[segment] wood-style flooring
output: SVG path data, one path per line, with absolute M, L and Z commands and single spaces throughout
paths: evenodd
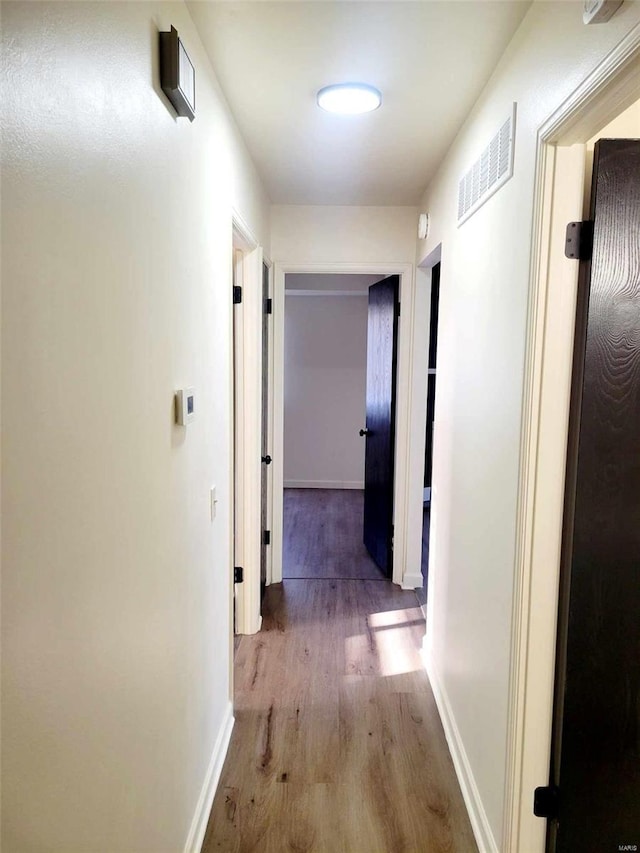
M 298 489 L 284 489 L 283 557 L 283 578 L 331 578 L 384 580 L 385 576 L 369 555 L 363 543 L 363 518 L 364 496 L 361 490 Z
M 288 852 L 308 853 L 473 853 L 477 850 L 429 684 L 419 654 L 425 624 L 414 592 L 400 590 L 387 581 L 319 577 L 311 579 L 291 578 L 268 588 L 263 605 L 263 629 L 259 634 L 240 638 L 235 661 L 235 727 L 208 825 L 202 853 Z M 317 518 L 307 529 L 321 529 Z M 305 527 L 300 524 L 298 536 L 303 540 Z

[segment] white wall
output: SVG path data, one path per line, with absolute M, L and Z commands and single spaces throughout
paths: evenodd
M 53 850 L 69 853 L 172 853 L 184 847 L 213 752 L 230 712 L 229 662 L 230 556 L 230 280 L 231 206 L 237 208 L 263 242 L 267 239 L 269 209 L 258 179 L 229 118 L 191 19 L 182 3 L 23 3 L 3 3 L 3 138 L 2 205 L 3 363 L 2 698 L 3 850 L 7 853 Z M 194 123 L 176 119 L 158 85 L 157 32 L 176 25 L 196 67 L 197 115 Z M 185 429 L 173 425 L 173 391 L 187 384 L 196 387 L 196 421 Z M 210 521 L 209 487 L 218 486 L 218 517 Z
M 338 488 L 362 488 L 364 480 L 364 439 L 357 433 L 365 424 L 365 411 L 368 286 L 380 277 L 353 275 L 349 295 L 303 295 L 305 291 L 287 289 L 285 304 L 284 413 L 284 486 Z M 325 276 L 326 286 L 331 290 L 340 291 L 340 276 Z M 312 279 L 307 291 L 319 293 L 317 276 L 295 276 L 297 280 Z
M 418 246 L 418 262 L 442 243 L 442 267 L 432 509 L 428 656 L 432 678 L 458 746 L 477 788 L 476 817 L 484 823 L 486 846 L 501 849 L 504 795 L 516 513 L 536 143 L 537 130 L 640 18 L 640 4 L 627 1 L 609 24 L 586 27 L 582 24 L 582 4 L 576 2 L 534 3 L 487 87 L 420 204 L 431 213 L 431 236 Z M 457 182 L 507 116 L 514 100 L 518 105 L 514 177 L 461 228 L 456 225 Z M 416 354 L 426 345 L 426 300 L 416 300 Z M 538 850 L 538 839 L 532 840 L 530 851 Z
M 413 207 L 379 207 L 293 206 L 274 205 L 271 209 L 271 242 L 273 259 L 287 264 L 368 263 L 413 264 L 415 260 L 415 236 L 417 225 L 417 209 Z

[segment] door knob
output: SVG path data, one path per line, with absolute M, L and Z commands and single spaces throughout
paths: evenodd
M 366 429 L 360 429 L 359 431 L 359 435 L 362 437 L 370 434 L 370 433 L 369 429 L 365 428 Z
M 262 462 L 266 464 L 266 465 L 270 465 L 272 461 L 272 457 L 269 455 L 262 457 Z

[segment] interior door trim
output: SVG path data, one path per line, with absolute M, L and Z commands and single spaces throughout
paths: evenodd
M 282 581 L 283 494 L 284 480 L 283 456 L 284 448 L 284 331 L 285 275 L 291 273 L 336 274 L 379 274 L 381 278 L 393 275 L 400 275 L 400 300 L 402 308 L 399 320 L 397 378 L 394 496 L 394 561 L 392 581 L 404 588 L 414 588 L 414 575 L 421 577 L 419 565 L 408 571 L 407 554 L 411 538 L 421 539 L 421 527 L 419 531 L 409 508 L 414 497 L 410 492 L 411 459 L 416 458 L 415 437 L 411 429 L 413 406 L 412 374 L 413 322 L 415 291 L 414 264 L 389 263 L 326 263 L 306 264 L 275 262 L 274 267 L 273 292 L 274 308 L 273 341 L 273 450 L 272 571 L 272 582 Z M 416 501 L 422 500 L 420 489 Z
M 606 123 L 640 97 L 637 64 L 640 58 L 640 23 L 635 26 L 566 100 L 538 129 L 531 255 L 530 284 L 521 438 L 518 513 L 516 536 L 510 672 L 503 827 L 501 848 L 507 851 L 525 850 L 540 853 L 545 850 L 545 821 L 532 815 L 533 788 L 548 783 L 555 661 L 555 614 L 557 610 L 561 525 L 551 514 L 565 483 L 563 475 L 567 436 L 570 382 L 558 383 L 558 370 L 569 376 L 573 354 L 573 314 L 578 270 L 553 268 L 551 248 L 564 215 L 557 203 L 573 205 L 579 212 L 568 220 L 583 218 L 578 184 L 585 143 Z M 562 198 L 561 181 L 567 182 L 557 158 L 573 173 L 574 184 L 569 197 Z M 550 468 L 559 457 L 564 461 L 552 477 Z M 553 370 L 544 369 L 551 362 Z
M 242 417 L 231 432 L 230 467 L 231 500 L 234 511 L 229 513 L 231 555 L 240 556 L 244 570 L 244 581 L 236 586 L 236 633 L 247 634 L 257 633 L 261 628 L 260 597 L 261 504 L 261 463 L 262 377 L 261 370 L 262 348 L 262 278 L 263 250 L 240 216 L 234 211 L 232 215 L 232 247 L 240 252 L 237 270 L 243 289 L 243 303 L 234 307 L 231 303 L 231 290 L 229 286 L 230 327 L 233 331 L 233 311 L 237 311 L 237 318 L 241 326 L 242 374 L 240 381 L 241 409 Z M 235 505 L 239 502 L 242 508 L 239 530 L 234 531 Z M 231 391 L 232 396 L 236 380 L 233 359 L 230 359 Z M 234 455 L 237 451 L 240 458 L 238 478 L 234 470 Z M 235 588 L 232 578 L 234 559 L 229 567 L 231 589 Z M 230 340 L 234 340 L 232 330 Z M 233 411 L 233 395 L 231 401 Z

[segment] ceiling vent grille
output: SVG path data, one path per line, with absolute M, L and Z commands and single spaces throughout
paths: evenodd
M 462 224 L 512 176 L 515 135 L 515 122 L 516 106 L 514 102 L 512 113 L 493 137 L 480 156 L 460 180 L 458 196 L 458 225 Z

